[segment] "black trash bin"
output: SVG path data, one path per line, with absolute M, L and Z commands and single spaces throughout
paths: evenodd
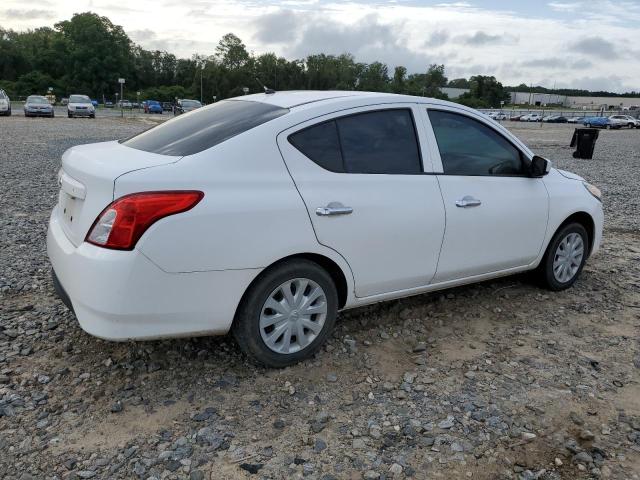
M 570 145 L 570 147 L 576 147 L 576 151 L 572 154 L 574 158 L 588 159 L 592 159 L 594 149 L 599 133 L 598 129 L 590 128 L 576 128 L 573 135 Z

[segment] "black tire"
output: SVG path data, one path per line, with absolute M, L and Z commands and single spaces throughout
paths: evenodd
M 232 333 L 242 351 L 254 361 L 268 367 L 277 368 L 282 368 L 299 362 L 314 355 L 332 332 L 336 319 L 338 307 L 338 298 L 335 285 L 331 277 L 326 270 L 314 262 L 303 259 L 295 259 L 280 264 L 262 273 L 250 287 L 244 295 L 236 314 L 232 328 Z M 309 345 L 295 353 L 285 354 L 273 351 L 266 345 L 261 335 L 259 322 L 263 306 L 273 291 L 285 282 L 298 278 L 303 278 L 312 280 L 321 287 L 325 295 L 327 303 L 327 311 L 325 321 L 321 331 Z
M 553 291 L 560 291 L 571 287 L 579 277 L 588 257 L 590 242 L 588 234 L 585 228 L 580 223 L 569 223 L 558 230 L 550 242 L 543 258 L 537 270 L 538 277 L 544 287 Z M 562 282 L 556 279 L 553 270 L 553 266 L 557 250 L 563 239 L 572 233 L 577 233 L 582 237 L 583 245 L 583 254 L 581 262 L 576 272 L 568 281 Z

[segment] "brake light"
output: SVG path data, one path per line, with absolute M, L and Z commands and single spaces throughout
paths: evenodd
M 187 211 L 194 207 L 203 197 L 204 193 L 200 191 L 162 191 L 158 192 L 144 192 L 127 195 L 116 200 L 106 207 L 97 218 L 89 231 L 85 240 L 95 245 L 111 249 L 126 250 L 132 250 L 140 238 L 151 225 L 162 218 Z

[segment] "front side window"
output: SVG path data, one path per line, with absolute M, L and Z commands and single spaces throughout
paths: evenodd
M 445 174 L 454 175 L 482 176 L 493 175 L 504 175 L 509 176 L 524 175 L 525 171 L 520 151 L 505 138 L 493 129 L 478 121 L 465 115 L 445 111 L 429 110 L 428 113 L 437 142 Z
M 346 116 L 318 124 L 295 133 L 289 136 L 290 143 L 311 160 L 326 169 L 341 173 L 372 174 L 417 174 L 422 171 L 420 153 L 413 118 L 409 109 L 389 109 Z
M 122 141 L 123 145 L 152 153 L 174 156 L 183 156 L 195 154 L 223 142 L 228 139 L 276 118 L 288 113 L 288 109 L 275 106 L 260 102 L 236 100 L 225 100 L 193 111 L 188 115 L 181 115 L 126 140 Z

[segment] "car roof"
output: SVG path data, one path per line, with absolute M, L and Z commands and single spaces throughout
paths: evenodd
M 341 99 L 354 99 L 358 98 L 383 102 L 433 103 L 450 104 L 449 102 L 426 97 L 420 97 L 387 93 L 359 91 L 321 91 L 306 90 L 302 91 L 284 91 L 272 93 L 261 93 L 236 97 L 232 100 L 238 100 L 253 101 L 270 104 L 282 108 L 293 108 L 308 104 Z

